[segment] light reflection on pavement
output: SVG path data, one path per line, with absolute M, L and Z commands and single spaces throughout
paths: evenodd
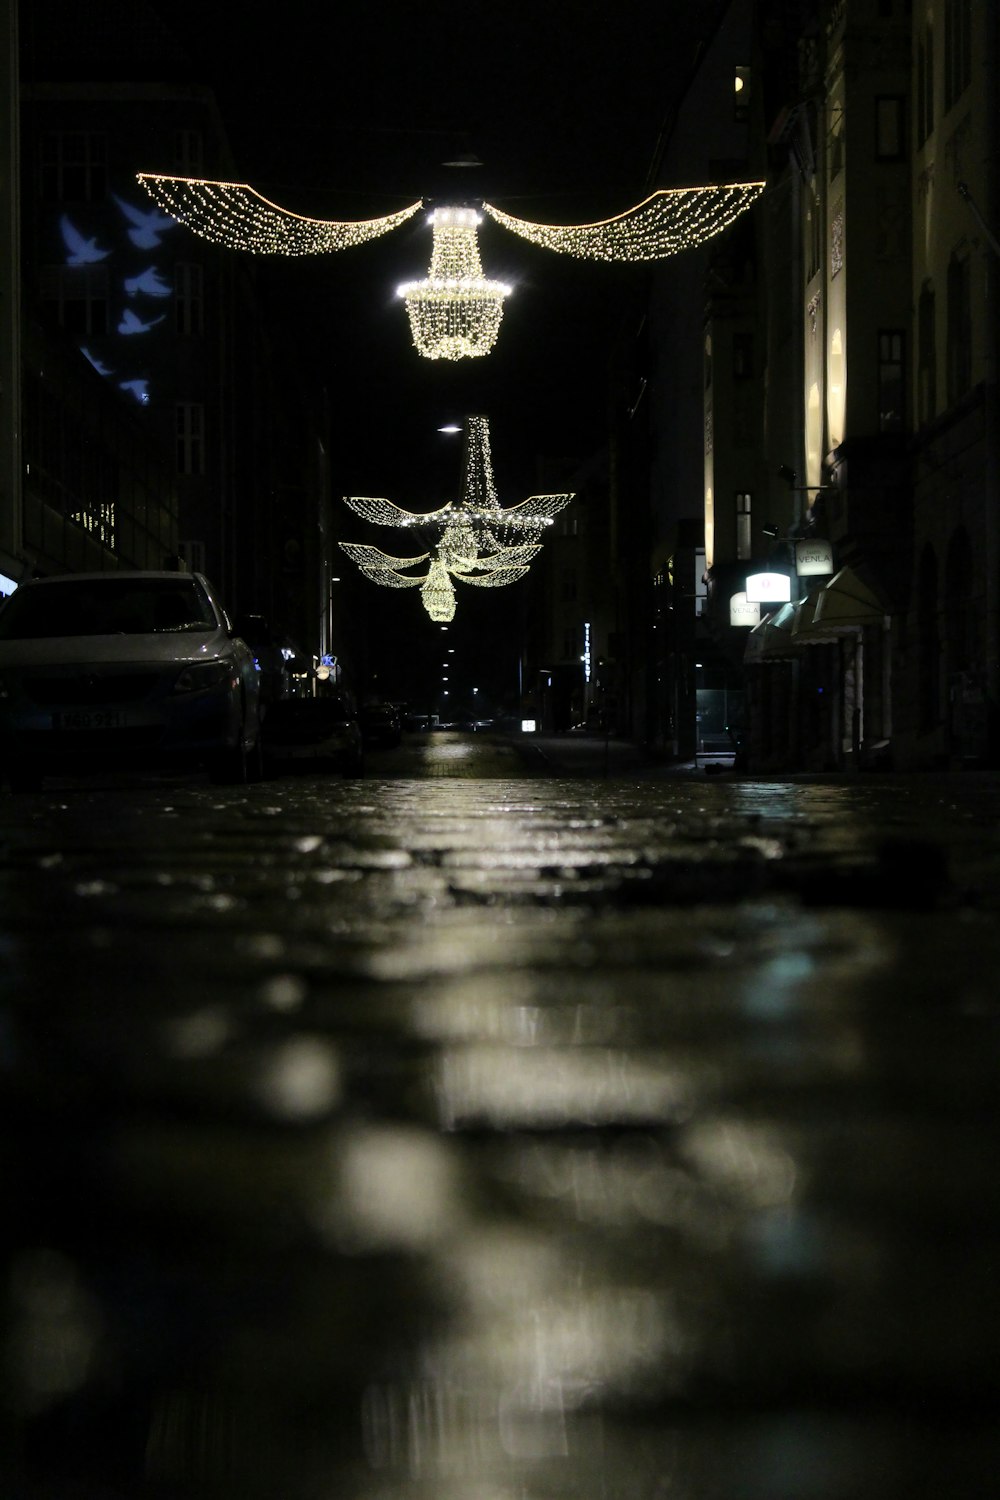
M 26 1497 L 225 1496 L 391 1500 L 601 1500 L 973 1496 L 997 1460 L 1000 1197 L 996 1168 L 997 793 L 827 785 L 531 779 L 498 747 L 428 743 L 420 776 L 349 783 L 304 777 L 225 791 L 192 782 L 123 788 L 74 786 L 2 802 L 2 1049 L 12 1218 L 6 1236 L 4 1492 Z

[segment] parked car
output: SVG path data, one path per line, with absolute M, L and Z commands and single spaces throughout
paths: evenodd
M 240 781 L 257 766 L 260 738 L 258 672 L 246 643 L 234 633 L 222 602 L 202 575 L 163 571 L 118 571 L 51 576 L 23 583 L 0 607 L 0 761 L 14 790 L 37 788 L 46 773 L 158 764 L 200 763 L 218 781 Z
M 365 704 L 360 711 L 360 721 L 363 739 L 366 746 L 375 746 L 396 747 L 402 742 L 402 728 L 399 713 L 391 703 Z
M 361 730 L 351 696 L 343 691 L 333 691 L 317 697 L 284 699 L 269 705 L 264 721 L 262 742 L 265 771 L 272 772 L 293 769 L 338 769 L 346 776 L 361 776 L 364 769 L 364 748 Z

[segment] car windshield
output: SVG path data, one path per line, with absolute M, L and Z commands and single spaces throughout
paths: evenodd
M 0 640 L 123 634 L 144 634 L 214 630 L 218 626 L 209 601 L 191 578 L 128 579 L 111 577 L 99 579 L 75 579 L 16 590 L 0 611 Z

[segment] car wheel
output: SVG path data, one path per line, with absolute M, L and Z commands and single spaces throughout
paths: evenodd
M 259 732 L 252 748 L 247 756 L 247 776 L 249 780 L 256 782 L 262 781 L 265 777 L 265 767 L 261 734 Z
M 343 764 L 342 774 L 345 779 L 358 778 L 364 776 L 364 757 L 362 752 L 358 751 L 348 760 Z
M 219 785 L 233 785 L 244 784 L 248 778 L 248 756 L 241 739 L 237 745 L 216 753 L 209 763 L 209 776 L 212 783 Z

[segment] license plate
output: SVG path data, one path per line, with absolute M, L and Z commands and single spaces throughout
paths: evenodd
M 53 728 L 57 731 L 113 730 L 126 727 L 129 717 L 119 710 L 73 710 L 55 713 L 53 717 Z

